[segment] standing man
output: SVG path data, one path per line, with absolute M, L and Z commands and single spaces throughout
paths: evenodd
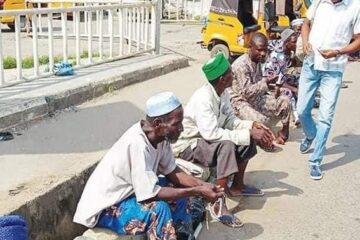
M 249 160 L 257 153 L 256 147 L 256 143 L 266 146 L 271 145 L 274 137 L 271 131 L 261 123 L 250 121 L 241 120 L 235 116 L 232 110 L 228 94 L 225 89 L 231 86 L 233 75 L 230 64 L 223 54 L 218 54 L 202 67 L 208 81 L 209 82 L 194 92 L 185 108 L 183 125 L 184 129 L 178 140 L 173 146 L 173 150 L 175 155 L 185 160 L 211 167 L 216 166 L 217 172 L 217 185 L 221 186 L 231 196 L 262 196 L 264 193 L 259 189 L 244 184 L 244 173 Z M 220 216 L 218 220 L 228 226 L 235 227 L 241 227 L 242 223 L 228 210 L 224 202 L 212 207 L 216 214 Z M 232 175 L 234 177 L 231 185 L 229 179 Z M 219 209 L 222 205 L 224 209 Z
M 300 152 L 305 153 L 309 151 L 311 144 L 315 141 L 314 151 L 309 159 L 310 167 L 310 177 L 315 180 L 322 179 L 322 173 L 320 167 L 323 157 L 325 149 L 325 145 L 329 134 L 342 81 L 343 74 L 347 60 L 347 54 L 357 51 L 360 47 L 360 4 L 358 0 L 318 0 L 313 2 L 307 13 L 307 18 L 302 27 L 302 37 L 304 50 L 307 55 L 304 60 L 303 66 L 300 78 L 297 109 L 301 124 L 305 133 L 305 137 L 300 146 Z M 311 114 L 314 101 L 315 93 L 319 89 L 321 95 L 317 126 L 316 126 Z
M 202 197 L 209 201 L 213 202 L 222 197 L 224 193 L 222 189 L 188 175 L 179 169 L 175 163 L 170 144 L 176 142 L 183 129 L 183 109 L 177 97 L 172 92 L 164 92 L 150 98 L 146 105 L 146 119 L 136 123 L 121 136 L 97 166 L 88 181 L 83 192 L 74 217 L 74 222 L 90 227 L 98 227 L 110 229 L 120 235 L 127 235 L 146 234 L 149 239 L 156 239 L 167 240 L 176 239 L 177 226 L 188 226 L 190 235 L 192 230 L 191 217 L 188 208 L 187 197 L 194 196 Z M 158 179 L 159 174 L 166 176 L 168 181 L 176 187 L 170 187 L 165 183 L 164 178 Z

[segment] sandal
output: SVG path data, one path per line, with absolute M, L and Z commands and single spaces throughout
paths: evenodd
M 274 145 L 270 145 L 272 146 L 259 146 L 266 152 L 275 152 L 276 150 Z
M 254 197 L 264 196 L 264 192 L 262 190 L 255 187 L 247 186 L 245 186 L 244 190 L 243 188 L 240 194 L 238 195 L 243 196 L 256 196 Z
M 239 228 L 243 226 L 244 225 L 236 216 L 232 215 L 226 215 L 222 214 L 222 209 L 224 204 L 225 198 L 220 198 L 214 203 L 209 203 L 207 207 L 207 209 L 210 214 L 212 218 L 212 221 L 215 221 L 220 222 L 225 225 L 232 228 Z M 219 209 L 217 215 L 215 212 L 215 208 L 216 204 L 219 204 Z M 207 222 L 207 227 L 208 225 L 208 220 Z
M 235 197 L 248 196 L 259 197 L 264 196 L 264 192 L 256 187 L 248 186 L 244 185 L 246 186 L 240 191 L 242 192 L 235 194 L 230 194 L 229 192 L 230 197 Z

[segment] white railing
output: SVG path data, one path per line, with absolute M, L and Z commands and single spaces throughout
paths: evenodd
M 162 0 L 161 2 L 162 8 L 161 6 L 162 12 L 162 21 L 165 22 L 194 21 L 197 22 L 204 20 L 207 16 L 210 10 L 211 0 Z
M 5 70 L 3 66 L 4 60 L 4 44 L 8 44 L 2 37 L 6 34 L 14 34 L 0 31 L 0 87 L 2 87 L 51 75 L 53 67 L 57 60 L 66 61 L 73 57 L 73 64 L 75 69 L 117 60 L 144 53 L 151 52 L 155 54 L 159 54 L 160 44 L 160 3 L 156 1 L 143 1 L 127 3 L 118 1 L 107 0 L 106 2 L 92 1 L 61 0 L 63 8 L 42 8 L 40 3 L 59 2 L 54 1 L 32 0 L 32 4 L 37 3 L 39 7 L 23 10 L 0 11 L 0 16 L 15 16 L 15 44 L 16 74 L 15 79 L 9 79 L 5 76 L 9 70 Z M 33 65 L 31 74 L 28 69 L 25 75 L 22 65 L 22 49 L 32 47 Z M 46 44 L 48 56 L 48 72 L 44 71 L 45 67 L 39 64 L 39 40 L 45 38 L 47 39 Z M 29 41 L 25 33 L 21 33 L 20 18 L 31 19 L 31 28 L 32 46 L 22 42 Z M 68 1 L 78 6 L 64 7 Z M 44 52 L 44 42 L 40 51 Z M 56 52 L 61 56 L 55 56 Z

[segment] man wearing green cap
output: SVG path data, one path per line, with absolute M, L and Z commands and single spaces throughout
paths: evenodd
M 245 121 L 238 118 L 233 113 L 228 95 L 225 89 L 231 86 L 233 75 L 230 64 L 223 54 L 218 54 L 217 56 L 209 60 L 203 67 L 208 83 L 197 90 L 190 99 L 184 110 L 183 131 L 175 144 L 173 144 L 174 155 L 190 162 L 201 164 L 207 167 L 217 166 L 217 184 L 224 188 L 227 193 L 232 196 L 262 196 L 263 192 L 259 189 L 245 185 L 243 181 L 245 170 L 249 159 L 253 157 L 257 152 L 256 147 L 256 143 L 267 146 L 271 145 L 274 137 L 271 131 L 263 125 L 259 123 L 251 121 Z M 231 214 L 222 200 L 220 200 L 219 205 L 212 205 L 213 215 L 225 217 L 224 218 L 218 217 L 218 220 L 227 225 L 233 227 L 238 227 L 242 226 L 241 221 Z M 228 187 L 228 181 L 230 176 L 234 176 L 232 185 Z M 221 204 L 223 209 L 218 209 Z
M 276 75 L 274 78 L 263 77 L 261 68 L 261 64 L 265 62 L 267 54 L 268 44 L 266 36 L 261 33 L 255 33 L 251 40 L 251 47 L 248 53 L 244 54 L 235 61 L 232 65 L 235 77 L 229 92 L 231 99 L 232 106 L 236 115 L 241 118 L 262 122 L 267 125 L 275 120 L 277 121 L 281 120 L 283 127 L 278 133 L 277 142 L 282 144 L 288 139 L 289 131 L 289 125 L 292 107 L 289 98 L 285 96 L 276 97 L 269 93 L 271 85 L 277 83 L 280 88 L 283 82 L 277 82 L 278 78 Z

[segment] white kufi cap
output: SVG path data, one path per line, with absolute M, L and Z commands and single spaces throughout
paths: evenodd
M 162 116 L 171 112 L 180 106 L 181 106 L 181 104 L 179 100 L 175 95 L 173 92 L 163 92 L 155 95 L 149 98 L 146 103 L 146 112 L 147 116 L 152 117 Z

